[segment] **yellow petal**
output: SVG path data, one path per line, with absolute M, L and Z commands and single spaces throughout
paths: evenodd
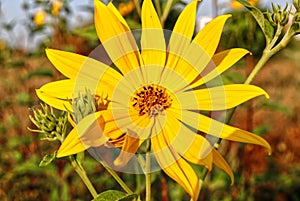
M 194 0 L 186 6 L 181 13 L 176 21 L 173 31 L 174 32 L 181 34 L 189 39 L 191 39 L 193 35 L 194 31 L 195 24 L 196 20 L 196 15 L 197 5 L 199 2 L 198 0 Z
M 214 54 L 216 50 L 219 43 L 222 32 L 226 21 L 232 15 L 228 14 L 226 15 L 222 15 L 217 17 L 210 22 L 197 34 L 192 43 L 195 43 L 205 50 L 206 53 L 211 59 Z
M 189 74 L 191 82 L 200 74 L 201 74 L 204 69 L 210 61 L 216 50 L 219 42 L 224 25 L 226 21 L 231 15 L 223 15 L 218 17 L 217 17 L 205 26 L 196 36 L 184 53 L 183 58 L 185 59 L 180 60 L 177 65 L 179 69 L 181 68 L 185 68 L 190 65 L 197 73 L 192 72 Z
M 99 81 L 94 81 L 91 79 L 87 79 L 84 77 L 79 76 L 76 80 L 67 79 L 48 83 L 42 86 L 40 89 L 36 90 L 38 97 L 43 101 L 49 105 L 60 110 L 67 110 L 72 111 L 71 104 L 72 99 L 77 97 L 79 93 L 83 93 L 87 90 L 90 90 L 92 94 L 103 96 L 107 96 L 111 98 L 113 92 L 114 86 L 115 88 L 114 82 L 118 82 L 119 76 L 113 77 L 114 73 L 110 74 L 109 72 L 113 72 L 113 70 L 107 70 L 104 74 L 102 79 Z
M 169 146 L 164 136 L 165 135 L 163 132 L 151 138 L 151 142 L 157 161 L 162 168 L 165 173 L 174 180 L 178 183 L 189 193 L 192 198 L 192 200 L 196 201 L 199 193 L 199 181 L 197 176 L 192 168 L 184 159 L 179 156 L 173 148 Z
M 57 153 L 56 157 L 59 158 L 75 154 L 82 152 L 89 148 L 90 147 L 84 144 L 83 144 L 77 133 L 75 127 L 68 135 L 60 147 Z
M 164 130 L 164 136 L 166 141 L 173 149 L 187 160 L 195 164 L 206 166 L 210 171 L 212 167 L 212 157 L 211 150 L 214 148 L 205 139 L 205 138 L 197 134 L 189 129 L 178 120 L 178 115 L 173 109 L 169 109 L 166 111 L 167 117 L 167 121 L 164 125 L 163 132 Z
M 140 144 L 140 140 L 138 134 L 133 131 L 129 129 L 125 137 L 125 139 L 121 152 L 117 158 L 115 159 L 114 164 L 115 166 L 122 167 L 126 165 L 130 159 L 134 156 L 138 149 Z
M 130 27 L 128 25 L 126 21 L 115 6 L 114 5 L 112 2 L 113 1 L 109 2 L 107 6 L 113 13 L 118 19 L 126 28 L 128 30 L 130 30 Z
M 141 56 L 142 54 L 143 61 L 145 65 L 156 65 L 163 66 L 165 65 L 166 53 L 166 47 L 163 30 L 162 29 L 161 24 L 151 0 L 144 0 L 141 13 L 142 28 L 141 45 L 142 51 Z
M 196 12 L 198 1 L 194 0 L 185 7 L 178 18 L 175 25 L 169 42 L 168 49 L 168 57 L 166 66 L 172 69 L 176 66 L 179 59 L 182 58 L 184 51 L 188 46 L 189 45 L 194 32 L 194 30 L 196 19 Z
M 113 61 L 123 74 L 125 74 L 135 68 L 138 68 L 140 65 L 140 56 L 137 45 L 133 36 L 127 26 L 124 26 L 124 20 L 120 20 L 120 16 L 115 13 L 114 9 L 112 9 L 112 5 L 107 6 L 100 1 L 96 0 L 94 1 L 95 7 L 95 13 L 94 18 L 96 30 L 99 38 L 110 58 Z
M 72 129 L 72 130 L 63 142 L 59 149 L 57 153 L 57 157 L 62 157 L 78 153 L 83 151 L 89 148 L 90 147 L 95 147 L 100 146 L 106 143 L 108 140 L 103 134 L 104 124 L 105 124 L 104 120 L 101 115 L 101 112 L 96 112 L 98 113 L 91 114 L 86 117 L 77 124 L 77 126 Z
M 104 128 L 104 132 L 105 136 L 106 136 L 111 140 L 119 139 L 124 133 L 121 129 L 120 127 L 121 126 L 116 123 L 115 118 L 111 110 L 107 110 L 102 112 L 102 116 L 104 120 L 105 123 Z
M 269 98 L 269 95 L 262 89 L 253 85 L 239 84 L 230 84 L 232 85 L 227 85 L 215 87 L 196 90 L 184 92 L 177 95 L 177 97 L 181 103 L 181 109 L 192 110 L 224 110 L 232 108 L 237 106 L 249 100 L 258 96 L 264 95 L 265 97 Z M 192 98 L 196 98 L 195 102 Z
M 210 170 L 212 169 L 212 165 L 213 161 L 212 152 L 211 153 L 212 148 L 211 146 L 205 138 L 200 135 L 196 134 L 195 135 L 194 139 L 191 145 L 187 145 L 189 146 L 184 149 L 187 149 L 182 155 L 185 159 L 192 163 L 200 165 L 205 166 Z M 181 146 L 185 146 L 184 139 L 181 139 Z M 191 132 L 193 132 L 188 129 L 185 130 L 188 132 L 184 132 L 185 135 L 189 135 L 186 133 Z M 177 151 L 177 146 L 176 149 Z
M 213 152 L 213 161 L 215 165 L 219 167 L 219 168 L 223 170 L 230 176 L 231 180 L 231 184 L 235 183 L 234 182 L 234 175 L 229 165 L 219 152 L 217 150 L 213 149 L 212 154 Z
M 208 82 L 216 77 L 220 76 L 222 73 L 231 67 L 238 61 L 247 54 L 249 53 L 249 51 L 245 49 L 239 48 L 235 48 L 229 50 L 223 51 L 214 55 L 212 59 L 212 64 L 213 66 L 206 74 L 202 73 L 201 74 L 198 79 L 196 77 L 196 79 L 191 86 L 192 87 L 200 86 L 201 85 Z M 209 66 L 208 65 L 205 69 L 206 72 Z
M 271 148 L 268 142 L 261 137 L 257 135 L 251 133 L 240 129 L 235 127 L 233 127 L 217 121 L 201 114 L 194 112 L 187 111 L 183 111 L 182 114 L 182 121 L 187 124 L 203 132 L 216 137 L 239 142 L 254 144 L 259 145 L 265 147 L 268 151 L 270 155 L 271 153 Z
M 70 80 L 62 80 L 60 81 L 50 82 L 50 83 L 43 85 L 40 89 L 36 90 L 36 93 L 40 100 L 44 101 L 44 102 L 52 107 L 65 111 L 72 111 L 71 102 L 72 98 L 72 94 L 74 86 L 74 82 Z
M 112 68 L 96 60 L 80 55 L 73 53 L 50 49 L 47 49 L 46 52 L 49 59 L 58 70 L 68 78 L 72 78 L 73 82 L 73 92 L 74 96 L 78 96 L 78 91 L 89 89 L 93 94 L 95 93 L 107 95 L 111 96 L 116 84 L 122 79 L 122 75 L 118 72 Z M 57 89 L 53 88 L 53 92 Z M 66 87 L 70 87 L 67 84 Z
M 42 86 L 38 91 L 42 93 L 46 93 L 50 95 L 54 96 L 60 99 L 64 99 L 69 100 L 67 99 L 72 99 L 72 94 L 74 87 L 75 84 L 73 80 L 67 79 L 63 80 L 61 80 L 48 83 Z
M 84 76 L 90 79 L 96 80 L 100 79 L 96 76 L 102 74 L 106 69 L 110 67 L 98 61 L 88 57 L 73 53 L 59 50 L 50 49 L 46 49 L 46 54 L 48 58 L 58 71 L 59 70 L 65 77 L 75 79 L 80 71 L 82 77 L 83 76 Z M 83 72 L 84 68 L 89 70 L 86 70 Z

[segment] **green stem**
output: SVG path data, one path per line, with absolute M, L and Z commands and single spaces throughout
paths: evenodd
M 272 40 L 269 45 L 267 45 L 265 49 L 269 49 L 273 48 L 273 47 L 277 41 L 282 31 L 283 27 L 279 25 L 278 24 L 276 31 L 276 32 Z
M 173 2 L 173 0 L 168 0 L 165 7 L 164 11 L 161 17 L 161 22 L 163 28 L 164 26 L 164 24 L 169 14 L 171 7 L 171 6 Z
M 103 166 L 112 176 L 118 183 L 123 189 L 127 194 L 133 194 L 133 192 L 131 190 L 119 176 L 116 172 L 103 162 L 100 163 L 103 165 Z
M 253 80 L 257 74 L 269 59 L 275 54 L 281 50 L 286 47 L 291 40 L 294 35 L 292 34 L 290 34 L 289 29 L 286 33 L 280 42 L 280 43 L 273 47 L 278 39 L 279 35 L 280 36 L 282 29 L 282 27 L 278 27 L 273 39 L 272 40 L 270 44 L 266 46 L 266 47 L 261 58 L 256 65 L 253 70 L 248 77 L 244 83 L 245 84 L 250 84 Z
M 157 12 L 159 18 L 161 18 L 162 13 L 160 4 L 160 0 L 154 0 L 154 2 Z
M 151 181 L 150 166 L 150 161 L 149 152 L 147 152 L 146 155 L 146 163 L 145 178 L 146 182 L 145 180 L 146 184 L 146 196 L 145 201 L 151 201 Z
M 139 16 L 140 18 L 141 16 L 141 9 L 140 5 L 139 0 L 133 0 L 135 5 L 136 10 Z
M 262 56 L 258 62 L 245 81 L 244 84 L 249 84 L 253 81 L 255 77 L 262 68 L 271 57 L 278 52 L 287 46 L 290 41 L 295 34 L 294 33 L 290 33 L 290 29 L 288 30 L 280 42 L 274 48 L 274 46 L 278 39 L 282 31 L 282 27 L 278 27 L 274 36 L 271 42 L 265 48 Z M 228 116 L 225 123 L 227 124 L 230 123 L 230 122 L 237 107 L 236 107 L 229 111 Z M 206 177 L 208 173 L 208 169 L 206 168 L 205 168 L 200 180 L 202 183 Z M 220 137 L 218 141 L 215 145 L 215 149 L 219 149 L 218 148 L 222 140 Z
M 270 50 L 270 54 L 273 55 L 275 54 L 287 46 L 288 44 L 292 39 L 294 35 L 295 34 L 291 34 L 289 30 L 288 30 L 282 39 L 280 43 Z
M 96 198 L 98 194 L 92 184 L 88 177 L 87 178 L 86 172 L 81 164 L 76 160 L 75 156 L 70 156 L 69 158 L 72 166 L 77 173 L 80 177 L 92 195 L 94 199 L 95 198 Z
M 270 51 L 266 50 L 265 50 L 261 58 L 256 65 L 252 71 L 249 75 L 247 79 L 245 80 L 244 84 L 250 84 L 253 80 L 257 74 L 265 64 L 270 58 L 273 55 L 270 55 Z

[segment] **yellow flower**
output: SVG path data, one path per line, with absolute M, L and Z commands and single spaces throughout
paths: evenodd
M 62 3 L 60 0 L 56 0 L 52 2 L 52 8 L 51 12 L 53 16 L 58 16 L 61 9 L 63 5 L 63 1 Z
M 236 0 L 232 0 L 231 3 L 231 7 L 234 9 L 238 9 L 243 8 L 243 5 L 237 1 Z M 259 0 L 247 0 L 250 4 L 255 6 L 256 5 L 259 3 Z
M 37 25 L 43 25 L 46 19 L 46 13 L 44 11 L 40 10 L 36 12 L 34 16 L 34 23 Z
M 121 2 L 118 6 L 118 10 L 122 16 L 125 16 L 129 14 L 134 10 L 135 6 L 134 2 L 132 1 L 134 0 L 132 0 L 126 3 Z
M 209 23 L 193 38 L 194 28 L 196 15 L 197 1 L 191 2 L 180 15 L 169 39 L 167 39 L 151 0 L 144 0 L 141 15 L 142 26 L 140 44 L 137 43 L 127 23 L 112 3 L 106 5 L 96 0 L 94 20 L 98 36 L 102 44 L 113 63 L 112 67 L 91 58 L 63 51 L 46 49 L 47 56 L 53 64 L 67 79 L 46 84 L 36 91 L 39 98 L 48 104 L 61 110 L 73 111 L 69 101 L 77 98 L 72 96 L 88 90 L 97 97 L 105 94 L 107 103 L 106 107 L 102 107 L 96 112 L 87 116 L 77 123 L 58 150 L 57 157 L 61 157 L 78 153 L 93 147 L 120 147 L 121 151 L 114 161 L 112 167 L 121 167 L 133 160 L 139 147 L 150 140 L 152 156 L 163 171 L 182 186 L 189 193 L 193 200 L 197 200 L 199 189 L 199 180 L 193 169 L 188 162 L 205 166 L 211 169 L 213 163 L 227 172 L 233 181 L 233 174 L 228 164 L 219 153 L 211 144 L 219 138 L 240 142 L 256 144 L 266 148 L 271 152 L 270 146 L 263 138 L 248 132 L 225 124 L 201 113 L 198 111 L 218 111 L 232 108 L 248 100 L 261 95 L 268 97 L 267 93 L 260 88 L 252 85 L 234 84 L 226 85 L 212 85 L 221 73 L 228 69 L 249 52 L 244 49 L 237 48 L 228 50 L 215 54 L 225 22 L 231 15 L 223 15 L 216 18 Z M 207 133 L 206 138 L 196 132 Z
M 6 47 L 6 42 L 5 41 L 0 39 L 0 50 L 4 50 Z

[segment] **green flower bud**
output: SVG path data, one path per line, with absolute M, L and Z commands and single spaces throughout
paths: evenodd
M 79 93 L 77 98 L 75 98 L 72 102 L 72 107 L 73 111 L 72 116 L 75 122 L 76 123 L 77 123 L 82 120 L 82 119 L 88 115 L 96 112 L 96 101 L 95 96 L 93 96 L 89 90 L 86 90 L 84 94 L 80 93 Z
M 51 107 L 50 108 L 45 105 L 41 105 L 43 109 L 33 109 L 33 116 L 29 116 L 30 120 L 34 123 L 37 128 L 38 129 L 32 129 L 28 128 L 30 131 L 44 134 L 44 138 L 42 139 L 46 139 L 51 141 L 56 140 L 60 140 L 61 142 L 63 137 L 66 133 L 67 127 L 67 122 L 68 122 L 66 113 L 62 112 L 60 116 L 56 115 Z
M 292 9 L 288 10 L 288 4 L 285 5 L 287 6 L 283 9 L 278 5 L 277 9 L 276 6 L 273 4 L 272 3 L 273 13 L 269 13 L 269 11 L 267 11 L 267 17 L 269 21 L 274 27 L 279 26 L 284 26 L 288 23 L 289 19 L 290 11 Z
M 108 97 L 104 98 L 101 96 L 96 95 L 92 95 L 90 91 L 89 90 L 85 90 L 85 93 L 79 93 L 77 98 L 73 99 L 72 105 L 73 113 L 71 114 L 74 121 L 77 123 L 90 114 L 95 113 L 95 112 L 107 109 L 109 102 L 107 99 L 107 98 Z
M 292 25 L 291 26 L 291 30 L 293 33 L 293 35 L 299 34 L 300 32 L 300 13 L 295 13 L 293 19 Z

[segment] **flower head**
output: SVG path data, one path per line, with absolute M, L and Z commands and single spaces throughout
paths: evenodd
M 239 9 L 243 8 L 243 5 L 236 0 L 232 0 L 230 4 L 232 4 L 230 6 L 234 9 L 236 10 Z M 259 3 L 259 0 L 247 0 L 250 4 L 255 6 L 256 5 Z
M 39 25 L 43 25 L 45 23 L 46 17 L 46 13 L 44 11 L 40 10 L 36 12 L 34 16 L 34 23 L 39 26 Z
M 130 1 L 126 3 L 124 2 L 119 3 L 118 8 L 118 10 L 122 16 L 126 16 L 132 12 L 134 10 L 135 6 L 134 2 L 135 1 L 131 0 Z
M 111 66 L 91 58 L 63 51 L 47 49 L 46 52 L 49 59 L 53 64 L 67 79 L 50 83 L 43 86 L 37 91 L 39 98 L 52 106 L 62 110 L 73 111 L 68 103 L 75 95 L 88 89 L 94 95 L 107 94 L 107 106 L 99 108 L 93 113 L 80 120 L 63 143 L 56 156 L 61 157 L 77 153 L 90 148 L 94 151 L 100 148 L 99 155 L 103 154 L 103 148 L 118 150 L 117 154 L 111 154 L 110 158 L 116 155 L 112 163 L 106 162 L 114 168 L 121 168 L 133 161 L 139 161 L 143 155 L 136 155 L 147 141 L 151 146 L 151 161 L 156 161 L 148 171 L 156 171 L 158 167 L 176 181 L 196 200 L 199 192 L 199 180 L 193 169 L 188 162 L 206 166 L 211 169 L 213 163 L 226 171 L 233 179 L 233 175 L 228 165 L 221 155 L 214 149 L 213 145 L 218 138 L 247 143 L 257 144 L 271 150 L 270 145 L 262 138 L 246 131 L 225 124 L 201 113 L 200 111 L 218 111 L 232 108 L 248 100 L 261 95 L 269 96 L 264 90 L 256 86 L 239 84 L 223 85 L 219 82 L 217 86 L 213 84 L 220 74 L 225 71 L 249 52 L 241 48 L 231 49 L 215 54 L 221 35 L 224 24 L 230 15 L 219 16 L 208 24 L 193 38 L 196 13 L 197 1 L 192 1 L 183 11 L 177 21 L 172 33 L 164 33 L 158 17 L 151 0 L 144 0 L 141 13 L 142 29 L 137 35 L 141 35 L 140 42 L 137 42 L 127 23 L 111 2 L 107 5 L 95 0 L 95 24 L 98 36 L 105 50 L 112 61 Z M 168 40 L 165 35 L 171 35 Z
M 51 12 L 53 16 L 58 16 L 62 7 L 63 7 L 63 2 L 59 0 L 56 0 L 52 2 L 52 7 Z
M 6 42 L 4 40 L 0 39 L 0 50 L 4 50 L 6 47 Z

